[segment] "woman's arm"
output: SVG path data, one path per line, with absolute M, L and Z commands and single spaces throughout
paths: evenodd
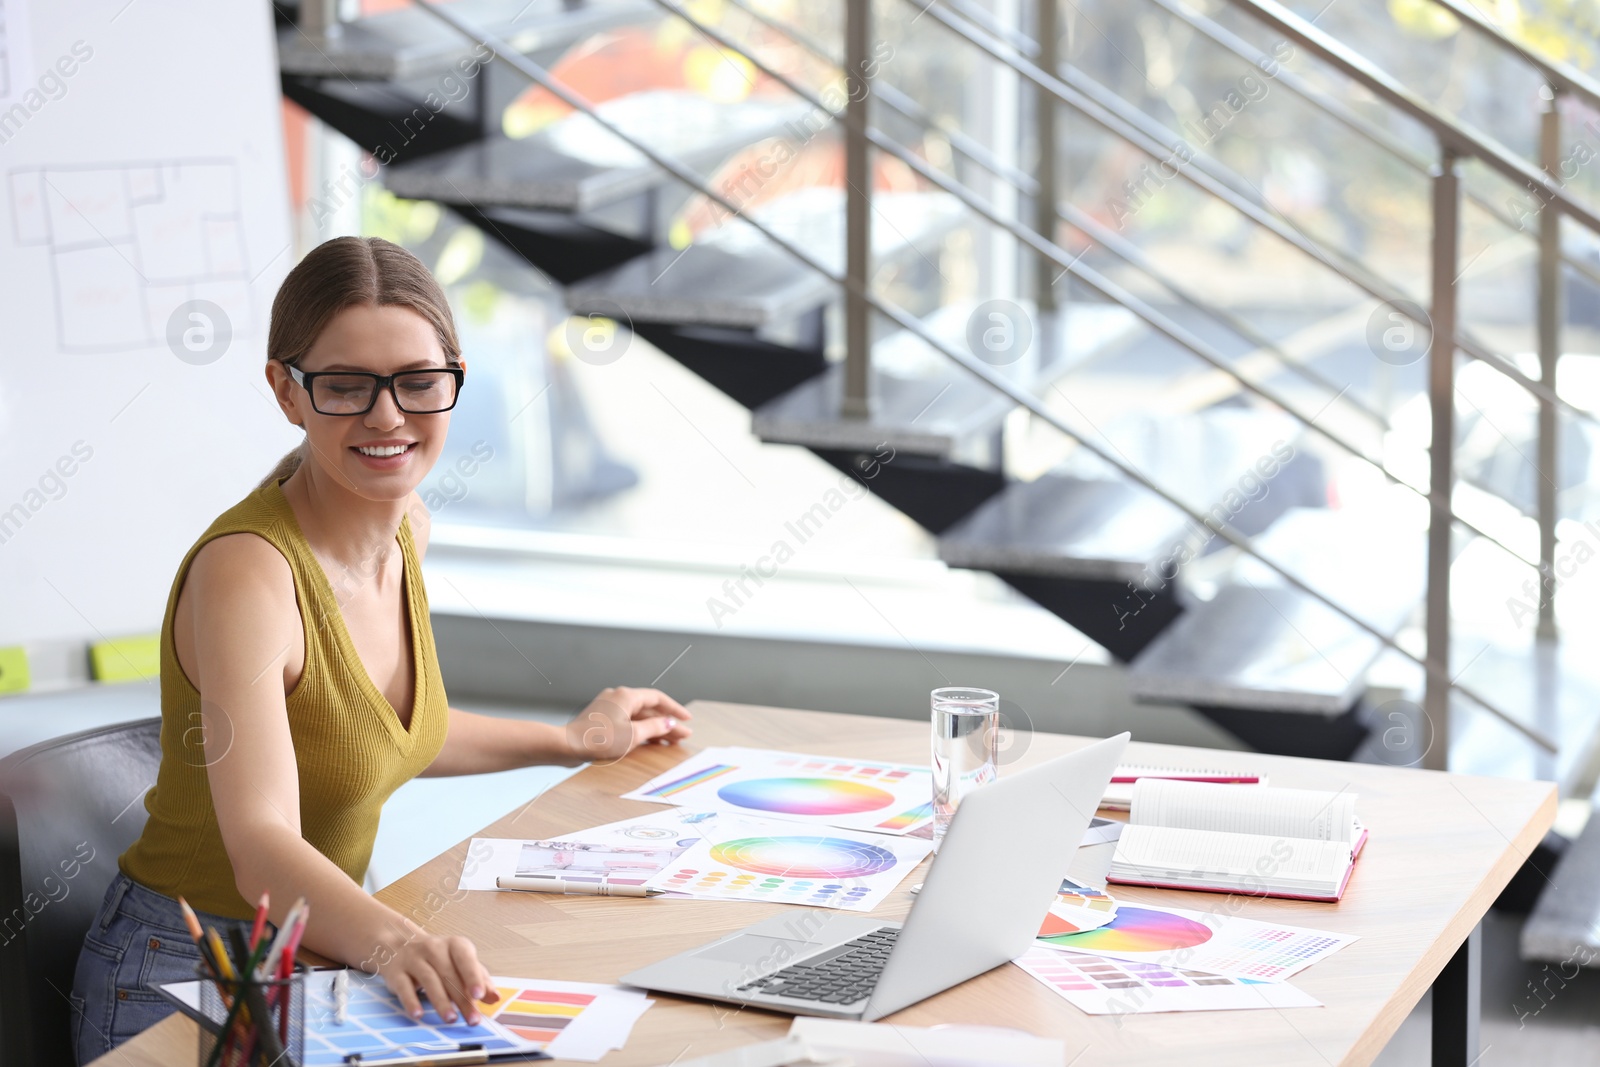
M 650 743 L 674 743 L 692 734 L 685 722 L 693 716 L 673 699 L 657 689 L 617 687 L 604 690 L 566 726 L 475 714 L 451 708 L 447 741 L 432 764 L 423 772 L 423 776 L 445 776 L 492 772 L 539 764 L 573 766 L 594 760 L 620 758 L 639 745 Z
M 437 937 L 374 899 L 301 836 L 298 772 L 285 701 L 289 664 L 304 661 L 303 632 L 288 563 L 268 542 L 247 533 L 215 539 L 197 553 L 184 586 L 189 628 L 194 637 L 195 682 L 201 693 L 207 775 L 221 834 L 240 894 L 248 901 L 270 891 L 272 919 L 281 923 L 292 901 L 303 896 L 313 905 L 303 944 L 318 953 L 381 975 L 413 1017 L 422 1014 L 416 993 L 419 986 L 446 1020 L 454 1019 L 453 1001 L 470 1020 L 478 1016 L 473 1001 L 492 994 L 489 976 L 468 939 Z

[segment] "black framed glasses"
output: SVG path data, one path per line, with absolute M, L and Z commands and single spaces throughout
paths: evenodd
M 291 365 L 288 370 L 293 380 L 308 391 L 315 411 L 325 415 L 352 416 L 365 414 L 373 408 L 380 389 L 388 389 L 399 411 L 412 414 L 428 414 L 448 411 L 456 405 L 464 377 L 464 368 L 453 367 L 408 371 L 386 376 L 356 371 L 304 372 Z

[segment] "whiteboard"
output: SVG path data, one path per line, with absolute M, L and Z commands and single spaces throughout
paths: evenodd
M 219 513 L 243 497 L 299 437 L 278 411 L 263 378 L 266 330 L 272 295 L 294 260 L 271 8 L 261 0 L 0 0 L 0 523 L 0 646 L 148 633 L 159 629 L 171 580 L 184 552 Z

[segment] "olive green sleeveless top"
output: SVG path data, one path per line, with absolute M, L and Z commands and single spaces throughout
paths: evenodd
M 216 537 L 247 531 L 270 542 L 290 564 L 304 633 L 304 672 L 285 702 L 298 770 L 301 836 L 358 883 L 365 878 L 383 803 L 398 788 L 432 763 L 445 741 L 448 713 L 420 566 L 408 520 L 402 519 L 397 537 L 403 553 L 404 591 L 415 675 L 413 704 L 408 729 L 367 674 L 345 626 L 336 595 L 307 542 L 278 483 L 260 488 L 221 515 L 191 548 L 180 565 L 170 593 L 161 634 L 161 761 L 156 783 L 144 799 L 149 818 L 141 836 L 119 859 L 120 869 L 134 881 L 168 896 L 182 895 L 194 908 L 227 917 L 250 918 L 256 909 L 239 895 L 212 804 L 208 775 L 228 772 L 230 765 L 251 755 L 228 747 L 229 737 L 206 737 L 200 714 L 200 695 L 179 664 L 174 645 L 174 611 L 188 569 L 198 549 Z

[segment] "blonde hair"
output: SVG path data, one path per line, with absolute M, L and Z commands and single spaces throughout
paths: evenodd
M 267 358 L 292 368 L 302 359 L 331 320 L 340 312 L 352 306 L 402 306 L 417 312 L 431 323 L 449 364 L 458 363 L 461 352 L 453 318 L 443 290 L 424 265 L 410 251 L 379 237 L 338 237 L 319 245 L 288 273 L 273 300 L 267 345 Z M 304 441 L 279 461 L 260 484 L 262 488 L 291 476 L 304 460 L 308 446 Z

